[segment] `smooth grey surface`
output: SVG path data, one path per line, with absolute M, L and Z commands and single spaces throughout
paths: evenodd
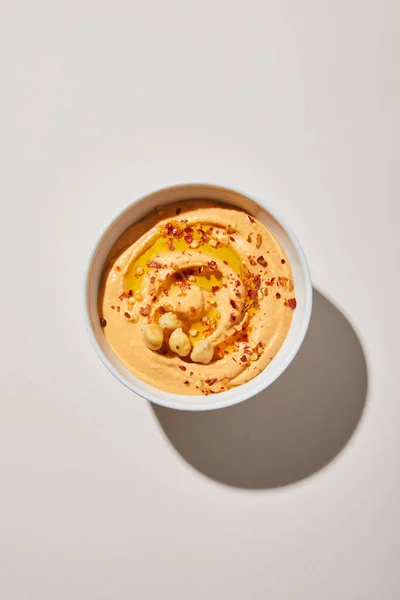
M 398 2 L 304 0 L 232 2 L 224 0 L 196 2 L 26 1 L 1 2 L 0 35 L 1 281 L 0 404 L 0 597 L 5 600 L 212 599 L 391 600 L 398 597 L 400 548 L 398 308 L 400 101 Z M 82 291 L 85 261 L 101 228 L 130 200 L 156 187 L 184 181 L 217 182 L 268 200 L 291 224 L 306 252 L 319 296 L 310 335 L 290 371 L 263 397 L 207 421 L 186 421 L 184 433 L 173 415 L 159 414 L 113 379 L 93 353 L 83 328 Z M 317 366 L 316 388 L 309 379 L 310 360 Z M 259 415 L 266 419 L 268 401 L 272 408 L 265 429 Z M 253 474 L 240 471 L 241 461 Z

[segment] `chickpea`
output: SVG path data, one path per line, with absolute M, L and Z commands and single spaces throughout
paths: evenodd
M 182 330 L 182 328 L 176 328 L 172 333 L 169 340 L 169 346 L 172 351 L 183 357 L 188 355 L 191 349 L 191 345 L 190 341 L 188 337 Z
M 193 348 L 191 355 L 191 359 L 195 362 L 204 364 L 208 364 L 211 360 L 213 356 L 214 352 L 214 348 L 211 343 L 207 340 L 199 340 L 194 343 Z
M 182 326 L 182 324 L 176 315 L 172 312 L 168 312 L 159 317 L 159 322 L 160 326 L 164 329 L 166 329 L 172 331 Z
M 163 335 L 163 330 L 159 325 L 155 324 L 149 324 L 143 326 L 142 330 L 143 340 L 145 344 L 149 349 L 154 351 L 160 349 L 163 343 L 164 333 Z

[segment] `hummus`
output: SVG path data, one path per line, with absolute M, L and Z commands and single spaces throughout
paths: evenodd
M 244 383 L 258 375 L 274 358 L 287 336 L 296 304 L 291 268 L 283 249 L 272 234 L 259 221 L 240 209 L 208 201 L 190 200 L 156 209 L 126 231 L 112 248 L 102 278 L 99 297 L 99 316 L 107 341 L 122 363 L 139 378 L 156 387 L 177 394 L 206 394 L 219 392 Z

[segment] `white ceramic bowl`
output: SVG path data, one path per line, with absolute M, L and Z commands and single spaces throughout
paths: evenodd
M 185 410 L 208 410 L 221 408 L 236 404 L 253 396 L 266 388 L 279 377 L 292 361 L 301 346 L 309 324 L 312 306 L 312 285 L 308 266 L 302 249 L 296 237 L 283 220 L 267 207 L 264 201 L 255 201 L 238 192 L 214 185 L 192 184 L 184 184 L 158 190 L 135 201 L 116 217 L 104 231 L 97 242 L 90 257 L 85 277 L 85 323 L 89 337 L 99 357 L 112 374 L 127 387 L 149 401 L 171 408 Z M 164 204 L 196 198 L 208 199 L 240 207 L 257 218 L 273 233 L 285 250 L 293 271 L 297 307 L 293 314 L 293 318 L 289 333 L 282 347 L 271 363 L 256 377 L 247 383 L 223 392 L 206 396 L 176 395 L 156 388 L 145 383 L 122 365 L 107 343 L 100 324 L 97 309 L 97 301 L 100 278 L 106 258 L 113 244 L 128 227 L 160 204 Z

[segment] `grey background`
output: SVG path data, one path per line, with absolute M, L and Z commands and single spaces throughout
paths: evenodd
M 398 227 L 400 126 L 399 5 L 396 1 L 195 1 L 144 2 L 104 1 L 35 2 L 2 0 L 0 24 L 1 294 L 0 374 L 0 597 L 5 600 L 202 599 L 233 598 L 390 600 L 398 597 L 400 546 L 399 416 L 398 365 L 399 308 Z M 123 388 L 104 368 L 91 349 L 82 324 L 82 286 L 86 259 L 101 228 L 130 200 L 157 187 L 184 181 L 217 182 L 265 199 L 290 222 L 305 247 L 317 292 L 309 336 L 292 366 L 269 390 L 245 404 L 211 414 L 184 414 L 153 407 Z

